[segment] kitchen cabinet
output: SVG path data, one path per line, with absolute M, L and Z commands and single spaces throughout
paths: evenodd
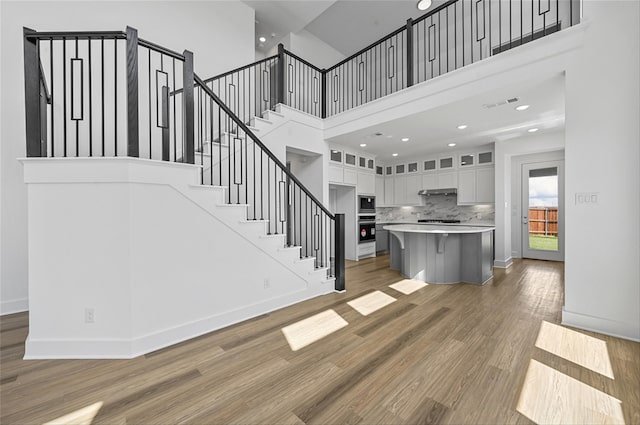
M 458 191 L 457 200 L 458 204 L 480 204 L 493 203 L 495 199 L 495 187 L 494 174 L 495 172 L 493 167 L 476 167 L 478 168 L 460 170 L 458 174 Z
M 421 189 L 436 189 L 438 184 L 437 181 L 437 174 L 435 173 L 428 173 L 430 174 L 426 174 L 422 175 L 422 185 Z
M 375 192 L 377 205 L 381 206 L 385 205 L 384 200 L 384 193 L 385 184 L 384 177 L 376 174 L 375 179 Z
M 376 253 L 378 254 L 389 253 L 389 231 L 383 229 L 384 225 L 380 224 L 376 224 Z
M 457 203 L 459 204 L 472 203 L 476 202 L 476 169 L 465 169 L 458 172 L 458 180 Z
M 406 190 L 407 176 L 403 175 L 396 175 L 393 179 L 393 205 L 401 206 L 406 204 L 407 200 L 406 194 Z
M 437 176 L 437 189 L 446 188 L 458 188 L 458 173 L 455 171 L 440 171 L 436 174 Z
M 385 197 L 386 195 L 386 188 L 390 186 L 393 188 L 393 198 L 392 205 L 399 206 L 420 205 L 420 197 L 417 192 L 422 188 L 422 183 L 421 176 L 416 174 L 417 175 L 401 175 L 386 179 L 393 180 L 393 185 L 385 185 Z
M 357 173 L 356 171 L 352 169 L 344 168 L 343 171 L 343 183 L 351 185 L 357 185 Z
M 343 183 L 344 179 L 343 172 L 343 168 L 341 167 L 337 167 L 329 165 L 328 170 L 328 179 L 330 183 Z
M 480 167 L 476 169 L 476 203 L 495 203 L 495 172 L 494 167 Z
M 421 186 L 422 180 L 420 175 L 407 175 L 406 178 L 406 183 L 405 187 L 406 191 L 405 205 L 420 205 L 421 201 L 420 196 L 417 191 L 421 190 Z
M 364 194 L 371 195 L 375 194 L 375 175 L 371 173 L 357 172 L 357 190 L 358 194 Z
M 393 177 L 386 176 L 384 180 L 384 201 L 383 205 L 386 206 L 390 206 L 394 205 L 394 182 Z

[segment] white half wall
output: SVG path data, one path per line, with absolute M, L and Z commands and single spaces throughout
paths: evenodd
M 189 192 L 205 190 L 189 186 L 198 184 L 198 166 L 128 158 L 24 159 L 25 179 L 28 189 L 30 327 L 24 358 L 127 358 L 134 357 L 333 290 L 332 286 L 309 284 L 293 267 L 274 260 L 265 250 L 240 235 L 215 213 L 215 208 L 198 202 Z M 87 322 L 87 309 L 93 310 L 94 323 Z M 223 211 L 226 216 L 234 211 L 225 206 Z
M 584 37 L 584 47 L 574 54 L 566 72 L 566 233 L 564 324 L 640 341 L 640 218 L 640 125 L 638 119 L 640 115 L 640 3 L 636 1 L 584 1 L 584 16 L 589 24 Z M 584 192 L 597 194 L 598 203 L 576 204 L 576 195 Z
M 67 1 L 1 1 L 0 6 L 0 61 L 2 65 L 0 107 L 0 208 L 0 315 L 28 309 L 27 274 L 27 195 L 22 176 L 22 167 L 17 158 L 25 156 L 24 86 L 23 51 L 23 26 L 41 31 L 104 30 L 124 30 L 128 25 L 138 29 L 140 37 L 180 52 L 186 49 L 193 51 L 196 72 L 204 78 L 254 61 L 254 10 L 240 1 L 176 1 L 158 2 L 136 1 L 93 1 L 89 2 Z

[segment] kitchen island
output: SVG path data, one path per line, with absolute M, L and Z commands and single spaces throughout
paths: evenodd
M 384 226 L 398 243 L 391 243 L 391 268 L 398 270 L 406 277 L 428 283 L 445 284 L 462 283 L 483 284 L 493 276 L 493 233 L 494 227 L 482 226 L 414 224 L 397 224 Z

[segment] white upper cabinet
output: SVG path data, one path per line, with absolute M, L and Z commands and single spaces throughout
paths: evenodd
M 357 172 L 357 192 L 360 194 L 375 195 L 375 175 L 370 173 Z
M 437 189 L 450 188 L 458 188 L 458 173 L 455 171 L 441 171 L 437 173 Z
M 495 172 L 494 167 L 479 167 L 476 171 L 476 203 L 495 203 Z

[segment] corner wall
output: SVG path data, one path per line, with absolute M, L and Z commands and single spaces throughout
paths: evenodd
M 584 1 L 584 16 L 588 23 L 584 38 L 584 47 L 576 52 L 566 71 L 566 247 L 564 324 L 640 341 L 640 213 L 640 123 L 637 119 L 640 115 L 640 3 L 636 1 Z M 576 204 L 576 193 L 597 193 L 598 204 Z
M 112 1 L 71 2 L 57 1 L 38 2 L 26 1 L 1 1 L 0 6 L 0 57 L 2 64 L 0 87 L 0 174 L 0 315 L 28 309 L 27 272 L 27 197 L 22 175 L 22 167 L 16 159 L 25 155 L 24 83 L 22 26 L 42 31 L 103 30 L 124 30 L 127 25 L 138 29 L 140 37 L 180 52 L 186 49 L 193 51 L 196 72 L 204 78 L 254 61 L 254 10 L 239 1 L 196 2 L 188 1 L 147 2 L 143 1 L 120 2 Z

